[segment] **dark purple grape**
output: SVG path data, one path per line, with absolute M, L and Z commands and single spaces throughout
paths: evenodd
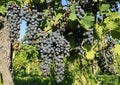
M 10 33 L 10 35 L 11 43 L 18 39 L 20 35 L 19 35 L 21 20 L 21 16 L 20 15 L 21 9 L 17 4 L 11 3 L 9 4 L 8 4 L 6 8 L 7 10 L 7 17 L 8 25 Z

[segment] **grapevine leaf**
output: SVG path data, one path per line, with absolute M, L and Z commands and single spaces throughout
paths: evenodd
M 120 44 L 116 44 L 114 49 L 114 53 L 120 55 Z
M 120 30 L 113 30 L 112 29 L 111 34 L 113 37 L 114 38 L 120 39 Z
M 86 53 L 86 58 L 89 60 L 95 59 L 94 58 L 95 51 L 93 49 L 94 45 L 89 52 L 88 50 Z
M 55 22 L 59 20 L 62 16 L 62 15 L 63 14 L 59 13 L 56 15 Z
M 71 34 L 68 38 L 68 39 L 70 42 L 71 49 L 72 47 L 74 50 L 75 46 L 75 42 L 73 34 L 72 36 Z
M 20 6 L 23 6 L 23 3 L 22 0 L 17 0 L 16 3 Z M 28 0 L 27 0 L 28 1 Z M 28 2 L 27 2 L 28 3 Z
M 49 16 L 48 15 L 49 10 L 44 10 L 45 16 Z
M 42 3 L 46 0 L 40 0 L 40 3 Z
M 76 14 L 75 13 L 75 4 L 72 4 L 70 7 L 71 14 L 72 13 Z
M 96 23 L 95 28 L 96 32 L 99 38 L 100 36 L 101 38 L 101 36 L 103 33 L 103 26 L 101 26 L 97 24 Z
M 114 30 L 118 28 L 119 27 L 119 23 L 117 22 L 116 24 L 116 19 L 120 20 L 118 19 L 120 19 L 117 13 L 110 13 L 108 17 L 106 18 L 104 22 L 106 26 L 105 28 L 109 30 Z
M 81 78 L 80 80 L 80 75 L 77 74 L 79 73 L 76 73 L 75 80 L 73 84 L 74 85 L 81 85 L 81 80 L 80 82 Z M 85 79 L 85 78 L 84 77 L 84 79 Z
M 69 17 L 69 19 L 73 21 L 77 19 L 76 14 L 72 13 L 71 13 Z
M 107 21 L 106 28 L 106 29 L 113 30 L 117 28 L 118 26 L 115 22 L 111 21 L 109 21 L 108 23 Z
M 89 27 L 93 26 L 94 17 L 93 16 L 89 16 L 85 15 L 80 22 L 83 27 L 88 30 L 89 28 Z
M 74 82 L 74 85 L 79 85 L 80 83 L 80 81 L 79 83 L 76 79 Z
M 75 5 L 73 3 L 70 8 L 71 12 L 69 18 L 69 19 L 73 21 L 77 19 L 75 11 Z
M 31 0 L 25 0 L 26 3 L 30 3 Z
M 110 5 L 108 4 L 102 4 L 102 5 L 100 8 L 101 13 L 103 11 L 109 11 Z
M 0 13 L 4 15 L 6 11 L 6 9 L 4 5 L 3 5 L 1 6 L 0 7 Z
M 81 79 L 83 84 L 87 84 L 87 81 L 85 76 L 83 75 L 81 75 Z

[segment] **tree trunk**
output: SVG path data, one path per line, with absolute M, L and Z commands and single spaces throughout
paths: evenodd
M 11 62 L 11 45 L 9 36 L 9 32 L 7 24 L 7 22 L 6 18 L 5 18 L 1 16 L 0 17 L 0 22 L 4 22 L 3 23 L 4 28 L 3 26 L 1 30 L 0 28 L 0 72 L 2 75 L 2 77 L 3 85 L 14 85 L 14 84 L 13 80 L 12 75 L 9 68 L 10 68 Z

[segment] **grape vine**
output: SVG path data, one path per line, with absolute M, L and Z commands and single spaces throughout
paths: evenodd
M 80 65 L 93 60 L 96 59 L 97 63 L 97 67 L 98 65 L 103 73 L 112 74 L 116 74 L 116 72 L 113 66 L 114 62 L 114 56 L 113 47 L 114 49 L 116 43 L 113 41 L 115 41 L 112 37 L 112 36 L 117 37 L 111 33 L 116 32 L 120 32 L 118 31 L 114 31 L 119 28 L 120 24 L 119 23 L 116 25 L 117 21 L 118 23 L 120 18 L 119 16 L 111 16 L 112 13 L 116 15 L 118 10 L 118 6 L 117 8 L 118 3 L 117 2 L 113 3 L 108 3 L 108 1 L 103 1 L 104 3 L 101 3 L 102 1 L 84 0 L 67 0 L 66 5 L 63 6 L 60 1 L 56 0 L 43 0 L 43 2 L 39 3 L 30 4 L 26 3 L 23 4 L 23 7 L 18 6 L 16 3 L 11 3 L 7 5 L 7 13 L 6 13 L 10 35 L 11 44 L 18 40 L 20 33 L 19 34 L 20 28 L 21 20 L 23 20 L 27 22 L 27 30 L 25 36 L 26 37 L 25 44 L 31 45 L 36 47 L 36 49 L 39 53 L 39 56 L 42 62 L 41 63 L 41 68 L 42 74 L 45 78 L 49 78 L 52 76 L 56 79 L 57 83 L 61 83 L 64 80 L 65 76 L 64 77 L 65 71 L 66 63 L 65 59 L 70 58 L 67 56 L 76 56 L 80 57 L 79 60 L 81 62 L 77 62 L 80 66 L 86 66 L 89 64 L 85 65 Z M 103 9 L 104 7 L 108 8 L 106 13 Z M 2 24 L 0 21 L 0 29 L 2 28 Z M 110 37 L 106 36 L 108 33 Z M 112 18 L 115 17 L 115 19 Z M 51 71 L 53 71 L 53 75 L 52 72 Z M 109 11 L 110 13 L 107 12 Z

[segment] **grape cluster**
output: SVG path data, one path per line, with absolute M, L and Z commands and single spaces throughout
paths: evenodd
M 108 35 L 107 38 L 108 39 L 107 44 L 107 49 L 111 49 L 115 47 L 115 42 L 113 38 L 111 38 L 113 37 Z
M 40 49 L 42 60 L 43 58 L 43 63 L 41 67 L 42 71 L 44 76 L 47 77 L 50 75 L 50 67 L 51 59 L 53 59 L 55 67 L 54 66 L 55 75 L 56 73 L 56 78 L 58 83 L 62 81 L 63 79 L 64 69 L 65 67 L 64 62 L 63 58 L 64 60 L 64 57 L 69 56 L 69 51 L 70 47 L 69 42 L 64 38 L 65 37 L 61 35 L 59 30 L 57 30 L 57 31 L 49 33 L 50 34 L 45 33 L 47 34 L 44 34 L 43 38 L 43 42 L 40 43 L 40 48 L 42 49 Z
M 76 2 L 75 5 L 75 9 L 76 15 L 79 19 L 83 19 L 81 18 L 83 17 L 85 13 L 81 6 L 80 6 L 79 2 Z
M 110 52 L 109 54 L 109 50 L 108 53 L 103 52 L 106 50 L 104 50 L 100 52 L 99 55 L 98 61 L 98 65 L 103 73 L 104 72 L 111 74 L 114 74 L 114 72 L 115 74 L 114 69 L 111 65 L 113 61 L 112 56 L 113 56 Z
M 42 38 L 42 34 L 40 38 L 39 37 L 40 42 L 38 46 L 40 47 L 39 50 L 40 54 L 41 52 L 41 57 L 43 61 L 42 66 L 41 64 L 41 69 L 44 77 L 48 78 L 50 75 L 50 67 L 52 55 L 51 54 L 52 50 L 51 46 L 52 42 L 51 42 L 48 34 L 47 33 L 43 35 L 43 36 Z M 42 41 L 40 40 L 45 39 Z
M 115 12 L 118 11 L 117 3 L 113 2 L 111 2 L 110 5 L 110 10 L 111 12 Z
M 85 52 L 84 51 L 82 48 L 82 47 L 79 46 L 75 48 L 75 52 L 73 53 L 80 55 L 84 55 Z
M 59 31 L 57 31 L 53 33 L 52 33 L 51 37 L 52 35 L 53 45 L 55 55 L 53 59 L 54 59 L 55 68 L 54 68 L 56 76 L 57 82 L 61 82 L 63 80 L 64 68 L 65 68 L 64 61 L 63 62 L 64 57 L 69 56 L 69 52 L 70 46 L 69 42 L 65 40 L 67 39 L 63 38 L 65 37 L 61 35 Z
M 93 28 L 90 28 L 89 30 L 83 33 L 84 39 L 85 42 L 89 45 L 93 45 L 94 43 Z
M 17 4 L 11 3 L 7 5 L 7 17 L 8 25 L 10 33 L 10 37 L 11 41 L 12 42 L 16 41 L 19 37 L 20 35 L 19 30 L 20 32 L 21 17 L 19 13 L 20 13 L 21 9 Z
M 22 20 L 24 20 L 28 22 L 30 21 L 31 14 L 30 16 L 30 14 L 28 5 L 24 5 L 22 9 L 21 10 L 20 15 L 22 18 Z
M 43 20 L 44 19 L 39 16 L 43 14 L 41 13 L 40 13 L 36 10 L 34 6 L 32 6 L 32 8 L 31 12 L 28 10 L 29 8 L 26 4 L 21 11 L 21 13 L 22 19 L 26 21 L 27 23 L 27 31 L 26 35 L 28 40 L 28 44 L 36 44 L 36 39 L 38 38 L 37 35 L 39 33 L 38 28 L 39 22 Z M 40 20 L 40 18 L 41 18 L 41 19 Z
M 115 44 L 114 40 L 110 38 L 107 42 L 106 44 L 108 45 L 104 47 L 99 53 L 98 61 L 98 65 L 103 73 L 104 72 L 105 72 L 109 74 L 115 74 L 114 68 L 111 66 L 113 63 L 113 53 L 112 48 L 114 48 Z
M 39 28 L 37 29 L 39 33 L 37 42 L 36 43 L 36 47 L 38 52 L 40 53 L 41 51 L 41 44 L 46 37 L 44 34 L 44 32 L 40 29 L 42 28 Z

